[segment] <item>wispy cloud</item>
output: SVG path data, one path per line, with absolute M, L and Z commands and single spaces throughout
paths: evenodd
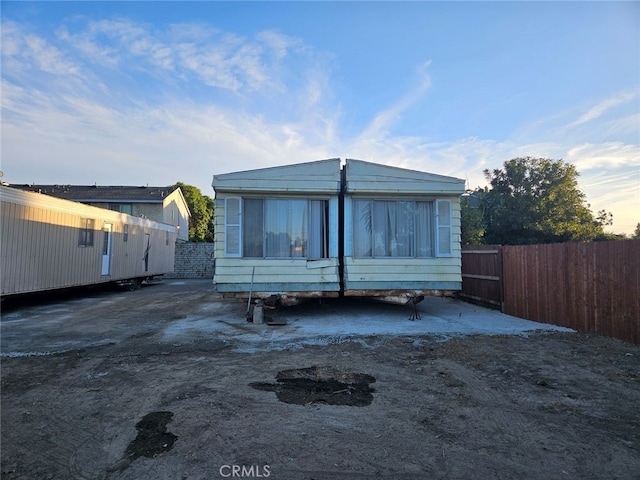
M 77 73 L 77 67 L 71 62 L 65 59 L 61 52 L 55 47 L 49 45 L 47 41 L 36 35 L 25 35 L 24 40 L 26 48 L 21 53 L 31 57 L 38 68 L 44 72 L 60 75 L 72 75 Z
M 605 142 L 607 143 L 595 144 L 585 143 L 569 148 L 566 155 L 565 160 L 570 163 L 575 164 L 580 171 L 606 167 L 609 168 L 616 168 L 626 166 L 634 166 L 640 169 L 640 145 L 625 144 L 621 142 Z
M 326 61 L 299 39 L 271 30 L 261 31 L 251 38 L 213 28 L 206 25 L 178 23 L 160 29 L 124 18 L 93 20 L 76 17 L 57 27 L 51 38 L 47 39 L 31 32 L 28 26 L 9 20 L 2 21 L 2 50 L 3 62 L 15 76 L 19 70 L 29 67 L 56 75 L 81 75 L 100 67 L 112 70 L 111 75 L 120 75 L 122 80 L 132 80 L 136 74 L 145 73 L 165 82 L 182 81 L 184 87 L 194 80 L 204 86 L 241 95 L 257 94 L 267 96 L 275 92 L 284 95 L 292 77 L 299 81 Z M 322 82 L 314 82 L 316 98 Z
M 563 143 L 567 140 L 571 142 L 586 143 L 619 141 L 623 139 L 632 143 L 637 143 L 640 129 L 640 92 L 634 89 L 615 92 L 606 98 L 584 105 L 571 105 L 560 110 L 551 112 L 543 117 L 535 119 L 517 128 L 511 136 L 514 141 L 525 143 L 543 137 L 549 141 Z
M 333 95 L 333 53 L 317 51 L 302 40 L 270 29 L 246 37 L 198 23 L 175 23 L 163 29 L 123 18 L 94 21 L 75 17 L 48 34 L 6 19 L 2 21 L 2 150 L 6 180 L 63 183 L 104 183 L 164 184 L 183 180 L 211 196 L 210 179 L 212 174 L 334 157 L 350 157 L 468 179 L 470 188 L 486 184 L 481 170 L 501 167 L 505 160 L 520 156 L 541 156 L 574 162 L 584 175 L 579 178 L 595 210 L 616 208 L 614 218 L 633 224 L 628 199 L 638 187 L 638 177 L 629 172 L 640 163 L 639 145 L 617 138 L 636 134 L 640 113 L 628 111 L 639 95 L 630 91 L 620 92 L 577 111 L 553 112 L 509 138 L 483 138 L 471 136 L 436 142 L 426 136 L 403 134 L 402 119 L 423 103 L 432 89 L 430 61 L 416 66 L 412 87 L 389 105 L 373 113 L 360 130 L 345 130 L 345 107 Z M 603 131 L 613 139 L 602 141 Z
M 431 88 L 431 78 L 428 71 L 431 61 L 426 61 L 416 67 L 417 79 L 413 89 L 383 110 L 377 113 L 370 123 L 360 136 L 359 142 L 364 148 L 368 145 L 384 143 L 395 123 L 399 121 L 404 113 L 415 105 L 425 94 Z
M 574 121 L 568 124 L 567 127 L 573 127 L 597 119 L 612 109 L 620 105 L 623 105 L 638 99 L 640 95 L 640 93 L 636 90 L 619 92 L 612 96 L 600 101 L 596 104 L 590 107 L 587 111 L 582 114 Z
M 65 55 L 60 49 L 53 45 L 41 36 L 25 30 L 17 23 L 10 21 L 3 21 L 1 30 L 3 71 L 8 71 L 17 76 L 23 75 L 28 71 L 34 69 L 47 74 L 68 76 L 77 74 L 79 69 L 76 63 Z

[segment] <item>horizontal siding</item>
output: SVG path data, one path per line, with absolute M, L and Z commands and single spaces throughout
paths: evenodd
M 214 215 L 213 219 L 214 225 L 214 241 L 215 245 L 214 252 L 214 256 L 216 259 L 224 257 L 225 234 L 224 219 L 225 202 L 223 196 L 218 195 L 215 200 L 214 207 Z
M 288 294 L 302 292 L 332 292 L 332 296 L 339 296 L 340 284 L 337 282 L 324 282 L 314 283 L 306 282 L 292 283 L 294 282 L 282 283 L 269 282 L 267 283 L 232 283 L 216 284 L 216 291 L 221 292 L 247 293 L 251 292 L 255 294 Z
M 317 262 L 302 260 L 293 260 L 225 258 L 216 260 L 214 280 L 217 286 L 218 291 L 225 292 L 283 292 L 308 291 L 339 291 L 338 259 L 324 260 Z M 317 268 L 315 264 L 326 265 L 327 263 L 331 265 Z
M 294 259 L 285 259 L 239 258 L 229 257 L 217 259 L 217 266 L 221 268 L 227 268 L 236 269 L 239 271 L 245 270 L 250 272 L 255 265 L 256 269 L 256 273 L 260 269 L 267 269 L 271 268 L 282 269 L 288 269 L 313 270 L 316 265 L 322 263 L 331 262 L 333 266 L 337 267 L 339 260 L 335 258 L 331 259 L 307 260 L 306 258 Z
M 443 195 L 455 194 L 459 195 L 464 189 L 461 189 L 459 185 L 454 184 L 430 183 L 426 188 L 424 182 L 417 181 L 403 184 L 397 183 L 396 184 L 390 183 L 386 177 L 382 176 L 378 177 L 373 177 L 369 180 L 347 180 L 347 191 L 350 193 L 356 193 L 369 194 L 373 193 L 388 194 L 399 194 L 408 195 L 419 194 L 436 195 L 445 194 Z
M 390 284 L 387 282 L 345 282 L 344 296 L 398 296 L 406 298 L 411 296 L 435 293 L 443 293 L 438 291 L 459 291 L 462 287 L 462 282 L 432 281 L 411 282 L 407 281 L 397 281 Z
M 388 258 L 358 259 L 347 257 L 345 261 L 345 281 L 352 285 L 362 282 L 387 282 L 389 290 L 395 288 L 393 283 L 420 282 L 461 282 L 460 259 L 456 257 L 425 259 Z
M 454 272 L 438 272 L 425 270 L 422 274 L 386 271 L 375 272 L 369 271 L 362 273 L 349 272 L 345 277 L 345 281 L 350 282 L 385 282 L 389 284 L 388 288 L 393 289 L 395 283 L 409 282 L 436 281 L 458 282 L 462 281 L 461 275 Z
M 282 284 L 329 283 L 338 283 L 338 259 L 322 260 L 318 262 L 289 259 L 284 260 L 270 259 L 256 259 L 227 258 L 217 259 L 215 270 L 215 284 L 227 284 L 236 283 L 249 285 L 252 281 L 252 275 L 254 285 L 275 283 Z M 316 263 L 323 265 L 330 262 L 329 266 L 316 267 Z

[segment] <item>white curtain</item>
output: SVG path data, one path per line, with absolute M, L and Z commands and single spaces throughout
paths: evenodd
M 265 256 L 278 258 L 297 257 L 305 257 L 307 253 L 308 221 L 308 205 L 307 200 L 287 199 L 265 199 L 264 204 L 265 248 Z
M 371 212 L 371 200 L 354 200 L 353 205 L 353 240 L 354 244 L 353 248 L 355 257 L 372 257 L 372 235 Z
M 396 201 L 354 200 L 353 206 L 354 218 L 354 257 L 430 257 L 434 255 L 433 242 L 433 202 Z
M 328 248 L 326 207 L 327 203 L 325 200 L 312 200 L 310 203 L 310 220 L 308 244 L 308 254 L 309 258 L 324 258 L 328 257 Z
M 263 199 L 259 198 L 245 198 L 243 208 L 243 257 L 257 257 L 259 258 L 264 256 L 263 243 L 264 245 L 264 226 Z
M 416 209 L 417 209 L 416 220 L 416 243 L 417 251 L 416 253 L 418 257 L 430 257 L 434 256 L 433 243 L 433 202 L 417 202 Z
M 391 252 L 391 256 L 408 257 L 415 257 L 415 227 L 417 219 L 416 216 L 416 202 L 410 201 L 397 201 L 396 206 L 397 211 L 394 235 L 395 237 L 395 250 Z

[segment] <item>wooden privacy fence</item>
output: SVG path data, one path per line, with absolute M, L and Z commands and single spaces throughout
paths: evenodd
M 469 301 L 494 308 L 502 309 L 503 293 L 503 286 L 502 245 L 464 245 L 462 249 L 462 290 L 459 295 Z
M 640 344 L 640 240 L 515 246 L 463 246 L 463 284 L 462 297 L 500 307 L 504 313 L 536 321 L 569 327 L 581 331 L 589 331 Z M 497 284 L 501 285 L 500 301 L 496 300 Z M 476 253 L 485 250 L 493 253 Z

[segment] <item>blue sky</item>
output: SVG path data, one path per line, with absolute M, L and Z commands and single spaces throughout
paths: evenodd
M 29 183 L 166 185 L 181 181 L 198 187 L 205 195 L 214 196 L 210 185 L 213 174 L 331 158 L 353 158 L 468 179 L 470 189 L 485 184 L 482 170 L 499 168 L 512 157 L 527 156 L 562 159 L 578 166 L 579 184 L 594 212 L 605 208 L 614 214 L 613 232 L 630 234 L 640 220 L 640 2 L 49 2 L 2 2 L 2 180 L 12 183 Z

